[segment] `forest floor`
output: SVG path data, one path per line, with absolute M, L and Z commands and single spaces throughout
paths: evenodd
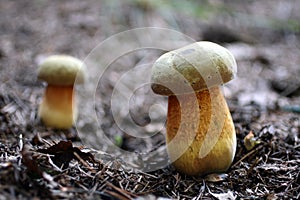
M 300 67 L 300 24 L 299 1 L 255 1 L 247 3 L 243 1 L 206 1 L 199 3 L 188 1 L 146 1 L 142 0 L 126 1 L 57 1 L 30 0 L 18 1 L 5 1 L 0 1 L 0 174 L 0 199 L 172 199 L 300 199 L 300 181 Z M 169 163 L 165 150 L 165 132 L 166 98 L 152 94 L 145 73 L 149 68 L 136 74 L 136 82 L 146 79 L 141 89 L 134 91 L 130 100 L 131 117 L 138 125 L 138 129 L 130 123 L 118 123 L 114 111 L 122 110 L 128 104 L 115 96 L 120 79 L 131 82 L 132 76 L 126 77 L 136 65 L 151 65 L 163 50 L 140 50 L 120 55 L 103 70 L 94 94 L 97 122 L 87 117 L 92 111 L 82 108 L 77 126 L 67 130 L 58 130 L 45 127 L 37 118 L 37 110 L 46 85 L 37 78 L 38 63 L 48 55 L 57 54 L 68 54 L 87 61 L 87 67 L 110 57 L 128 41 L 117 42 L 111 37 L 120 32 L 145 27 L 154 27 L 175 30 L 188 36 L 196 41 L 207 40 L 221 44 L 230 50 L 235 56 L 238 66 L 238 77 L 222 87 L 231 112 L 237 133 L 237 151 L 232 165 L 226 172 L 219 174 L 212 174 L 202 177 L 192 177 L 178 173 Z M 150 161 L 154 163 L 163 162 L 159 168 L 135 169 L 131 166 Z M 151 122 L 148 112 L 152 104 L 160 104 L 163 108 Z M 115 147 L 129 153 L 129 158 L 123 155 L 122 151 L 111 151 L 102 136 L 111 141 Z M 102 46 L 97 45 L 109 38 L 110 46 L 108 51 L 101 51 Z M 245 141 L 249 143 L 251 136 L 255 144 L 252 148 L 246 149 Z M 128 119 L 127 111 L 118 113 L 121 119 Z M 155 42 L 162 43 L 164 38 L 155 38 Z M 118 105 L 111 104 L 114 100 L 118 100 Z M 138 39 L 144 40 L 144 35 L 139 35 Z M 90 70 L 91 74 L 98 69 L 94 68 Z M 98 130 L 103 135 L 96 136 Z

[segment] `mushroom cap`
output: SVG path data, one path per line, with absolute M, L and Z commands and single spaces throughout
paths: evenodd
M 176 94 L 192 93 L 192 92 L 204 90 L 214 86 L 223 84 L 231 80 L 236 76 L 237 70 L 236 62 L 233 56 L 226 48 L 214 43 L 206 41 L 203 41 L 194 43 L 164 54 L 157 59 L 152 68 L 151 83 L 151 87 L 154 92 L 161 95 L 166 95 L 168 96 Z
M 75 81 L 79 84 L 84 82 L 85 76 L 85 67 L 84 63 L 80 60 L 71 56 L 63 55 L 52 55 L 47 58 L 41 63 L 39 68 L 38 71 L 38 78 L 47 82 L 52 85 L 57 85 L 66 86 L 73 85 Z

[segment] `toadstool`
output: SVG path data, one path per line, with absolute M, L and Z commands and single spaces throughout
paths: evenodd
M 47 82 L 48 84 L 45 91 L 43 98 L 38 110 L 38 115 L 42 121 L 46 126 L 55 128 L 64 129 L 68 129 L 73 125 L 77 118 L 77 111 L 74 93 L 73 94 L 75 79 L 77 84 L 83 83 L 85 75 L 84 66 L 83 62 L 76 58 L 70 56 L 64 55 L 52 55 L 45 59 L 40 65 L 38 72 L 38 78 Z
M 168 108 L 166 128 L 166 137 L 167 149 L 171 162 L 178 171 L 190 175 L 202 175 L 215 172 L 224 172 L 229 168 L 233 160 L 236 149 L 236 135 L 234 126 L 228 106 L 222 93 L 220 85 L 233 79 L 237 73 L 236 62 L 232 54 L 225 48 L 217 44 L 206 41 L 200 41 L 164 54 L 157 59 L 153 65 L 151 79 L 151 87 L 154 93 L 168 96 Z

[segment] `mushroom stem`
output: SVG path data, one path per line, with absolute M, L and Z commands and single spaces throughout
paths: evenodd
M 48 85 L 46 89 L 45 94 L 39 108 L 38 114 L 41 119 L 46 126 L 60 128 L 65 129 L 71 127 L 73 123 L 77 117 L 77 113 L 76 109 L 73 110 L 74 103 L 75 103 L 73 95 L 73 86 L 64 86 Z
M 190 175 L 201 175 L 213 172 L 219 172 L 226 171 L 232 162 L 235 154 L 236 146 L 236 138 L 234 125 L 226 102 L 219 86 L 215 86 L 215 87 L 190 94 L 176 95 L 169 96 L 168 105 L 167 128 L 167 133 L 166 137 L 168 154 L 176 169 L 181 172 Z M 201 159 L 201 151 L 207 151 L 208 154 L 204 155 Z M 212 140 L 216 142 L 215 144 L 211 145 Z M 183 151 L 181 155 L 179 151 Z M 171 141 L 175 139 L 176 142 Z

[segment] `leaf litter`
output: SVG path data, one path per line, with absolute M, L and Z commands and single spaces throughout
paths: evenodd
M 41 132 L 32 135 L 33 127 L 27 126 L 15 128 L 15 124 L 11 123 L 2 123 L 1 128 L 0 159 L 1 163 L 0 180 L 2 191 L 1 195 L 8 198 L 16 195 L 54 199 L 59 198 L 78 198 L 131 199 L 141 197 L 150 199 L 152 194 L 157 197 L 174 198 L 195 198 L 199 196 L 204 199 L 212 196 L 219 199 L 224 198 L 233 199 L 237 196 L 250 199 L 258 197 L 267 198 L 272 195 L 281 198 L 289 197 L 298 198 L 300 162 L 299 141 L 298 136 L 292 137 L 287 134 L 280 134 L 286 129 L 299 128 L 299 119 L 292 113 L 285 113 L 289 118 L 277 125 L 273 123 L 264 126 L 259 130 L 251 130 L 245 125 L 237 126 L 238 147 L 235 159 L 231 167 L 226 174 L 212 174 L 205 177 L 190 177 L 178 173 L 169 165 L 162 169 L 146 173 L 123 168 L 119 160 L 112 155 L 105 155 L 110 162 L 106 162 L 95 157 L 97 152 L 79 144 L 71 133 L 66 134 L 67 131 L 60 131 L 49 129 L 44 129 L 41 124 L 35 124 Z M 253 134 L 260 142 L 248 150 L 243 139 L 248 137 Z M 1 111 L 1 117 L 10 119 L 6 122 L 11 122 L 12 114 Z M 236 107 L 233 113 L 241 112 Z M 26 108 L 19 112 L 29 112 Z M 21 98 L 17 100 L 26 102 Z M 1 105 L 6 104 L 1 100 Z M 30 138 L 24 137 L 31 134 Z M 24 113 L 25 117 L 30 113 Z

